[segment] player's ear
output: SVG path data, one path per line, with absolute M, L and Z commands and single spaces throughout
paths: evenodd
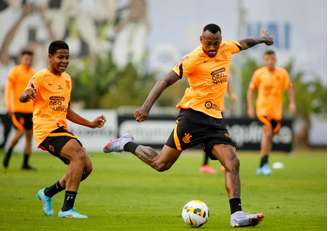
M 53 56 L 54 55 L 49 53 L 48 56 L 48 60 L 52 60 L 51 59 Z
M 200 41 L 202 44 L 203 37 L 202 39 L 202 35 L 200 35 Z

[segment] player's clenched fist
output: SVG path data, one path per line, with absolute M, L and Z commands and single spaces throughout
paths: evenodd
M 142 108 L 138 108 L 140 109 L 136 110 L 134 115 L 137 122 L 141 122 L 147 119 L 148 117 L 148 112 Z
M 90 127 L 93 128 L 99 128 L 103 127 L 106 122 L 106 119 L 104 115 L 100 115 L 102 116 L 98 116 L 95 120 L 92 121 Z
M 267 45 L 272 45 L 273 43 L 273 39 L 269 34 L 267 31 L 263 31 L 261 32 L 261 36 L 263 40 L 263 42 Z
M 32 87 L 28 88 L 27 88 L 24 92 L 20 98 L 21 103 L 22 102 L 26 102 L 30 100 L 30 99 L 34 100 L 36 95 L 36 92 L 34 88 Z

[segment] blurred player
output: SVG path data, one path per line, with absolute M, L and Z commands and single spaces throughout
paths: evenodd
M 141 160 L 158 171 L 164 171 L 169 169 L 179 157 L 182 151 L 186 149 L 200 144 L 205 146 L 205 149 L 209 151 L 215 159 L 219 160 L 226 169 L 225 174 L 226 189 L 228 194 L 231 213 L 230 225 L 234 227 L 255 226 L 263 219 L 263 214 L 247 214 L 242 211 L 240 195 L 239 162 L 235 150 L 234 144 L 229 135 L 225 127 L 222 115 L 224 97 L 229 79 L 230 71 L 231 56 L 236 53 L 262 43 L 269 45 L 273 43 L 272 38 L 265 32 L 261 37 L 244 39 L 239 41 L 222 41 L 221 28 L 215 24 L 209 24 L 204 27 L 200 37 L 201 45 L 183 58 L 181 62 L 174 67 L 167 75 L 164 79 L 159 80 L 152 89 L 144 103 L 135 113 L 136 121 L 141 122 L 147 119 L 149 113 L 154 103 L 165 89 L 176 82 L 183 77 L 187 77 L 190 87 L 186 89 L 184 96 L 177 106 L 180 110 L 177 120 L 177 124 L 163 148 L 159 153 L 150 147 L 145 146 L 134 143 L 133 137 L 129 135 L 125 135 L 117 139 L 112 139 L 104 146 L 104 152 L 116 152 L 125 151 L 133 153 Z
M 70 75 L 65 72 L 69 62 L 69 46 L 63 41 L 54 41 L 49 45 L 48 58 L 49 64 L 48 68 L 41 70 L 34 75 L 25 91 L 21 97 L 22 102 L 33 100 L 34 104 L 33 121 L 33 127 L 35 140 L 38 147 L 49 152 L 63 161 L 68 167 L 66 174 L 54 184 L 48 187 L 40 189 L 37 194 L 38 199 L 42 202 L 44 214 L 48 216 L 53 215 L 52 204 L 52 197 L 65 189 L 65 196 L 62 209 L 59 211 L 58 216 L 64 218 L 87 218 L 87 216 L 79 213 L 74 209 L 74 203 L 80 182 L 88 177 L 92 170 L 92 164 L 90 159 L 82 145 L 75 135 L 68 131 L 67 123 L 67 119 L 77 124 L 92 128 L 102 127 L 105 122 L 104 116 L 100 116 L 92 121 L 86 120 L 74 112 L 70 107 L 70 98 L 72 85 Z
M 7 151 L 4 156 L 3 163 L 4 168 L 8 168 L 10 159 L 14 148 L 23 135 L 25 135 L 25 144 L 24 148 L 22 169 L 26 170 L 30 170 L 34 169 L 29 164 L 29 159 L 31 154 L 32 140 L 33 133 L 32 130 L 33 124 L 32 120 L 33 110 L 33 103 L 31 102 L 24 104 L 19 101 L 21 95 L 35 72 L 32 68 L 33 58 L 33 52 L 29 50 L 22 50 L 20 57 L 20 64 L 16 66 L 10 71 L 7 82 L 5 90 L 6 106 L 7 112 L 16 130 L 15 134 L 13 138 Z
M 214 174 L 216 173 L 216 169 L 209 165 L 210 156 L 211 158 L 211 152 L 207 151 L 209 150 L 204 150 L 204 158 L 203 163 L 200 168 L 199 171 L 203 173 Z M 232 105 L 236 102 L 237 98 L 234 92 L 233 88 L 231 84 L 231 81 L 228 82 L 227 91 L 230 103 Z M 220 169 L 223 173 L 224 169 L 224 168 L 221 164 Z M 222 113 L 223 115 L 223 112 Z
M 249 86 L 247 98 L 248 114 L 251 118 L 257 117 L 262 124 L 262 128 L 261 155 L 260 165 L 256 172 L 259 175 L 271 175 L 271 169 L 269 165 L 269 157 L 272 147 L 272 142 L 273 136 L 279 132 L 281 126 L 283 98 L 283 94 L 287 89 L 289 98 L 289 111 L 291 115 L 294 115 L 296 111 L 296 107 L 294 93 L 291 81 L 290 81 L 288 73 L 285 69 L 276 66 L 276 55 L 273 50 L 269 50 L 264 53 L 263 59 L 264 61 L 264 66 L 256 70 L 253 76 Z M 256 113 L 254 109 L 253 98 L 254 93 L 257 89 L 258 95 L 256 102 Z

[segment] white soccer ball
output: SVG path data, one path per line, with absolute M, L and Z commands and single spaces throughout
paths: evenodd
M 193 227 L 200 227 L 206 223 L 209 215 L 209 211 L 207 206 L 203 201 L 197 200 L 191 200 L 193 201 L 189 201 L 187 204 L 186 203 L 182 209 L 182 217 L 185 223 Z

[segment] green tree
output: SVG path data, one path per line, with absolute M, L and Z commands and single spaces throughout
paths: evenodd
M 97 57 L 95 61 L 91 64 L 89 59 L 84 59 L 80 65 L 72 64 L 69 71 L 72 76 L 74 89 L 72 92 L 72 101 L 82 103 L 85 108 L 116 108 L 123 105 L 137 105 L 141 104 L 154 80 L 154 77 L 152 73 L 145 73 L 139 74 L 136 69 L 132 64 L 127 65 L 124 69 L 120 70 L 113 62 L 111 54 L 105 57 Z

